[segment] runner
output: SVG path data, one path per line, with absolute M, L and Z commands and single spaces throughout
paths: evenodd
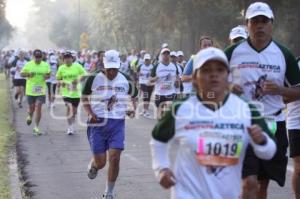
M 18 57 L 14 63 L 12 64 L 15 68 L 14 83 L 15 88 L 16 86 L 15 100 L 17 100 L 19 108 L 22 108 L 22 105 L 23 97 L 25 93 L 26 79 L 22 77 L 21 76 L 21 72 L 22 68 L 26 65 L 27 61 L 25 58 L 25 52 L 23 51 L 19 51 Z
M 178 59 L 177 63 L 183 68 L 185 67 L 186 62 L 184 58 L 184 53 L 181 51 L 179 51 L 175 54 L 177 54 L 177 59 Z
M 21 71 L 21 76 L 26 78 L 26 94 L 29 106 L 27 119 L 26 120 L 27 125 L 30 125 L 32 122 L 32 118 L 35 112 L 35 126 L 33 129 L 33 133 L 36 135 L 41 135 L 39 127 L 40 122 L 42 115 L 42 106 L 45 102 L 46 98 L 46 81 L 50 76 L 50 68 L 47 63 L 42 61 L 43 57 L 42 51 L 37 49 L 33 53 L 34 59 L 26 64 Z
M 257 2 L 250 5 L 246 12 L 246 22 L 249 33 L 249 38 L 245 41 L 232 46 L 226 49 L 226 53 L 230 63 L 232 74 L 232 91 L 240 95 L 247 100 L 252 101 L 259 105 L 263 116 L 268 119 L 268 123 L 277 140 L 277 152 L 273 159 L 269 161 L 263 161 L 257 158 L 253 153 L 251 146 L 248 150 L 244 164 L 243 173 L 244 182 L 243 187 L 243 198 L 252 198 L 257 194 L 257 198 L 262 199 L 267 198 L 267 190 L 270 178 L 275 181 L 281 186 L 284 186 L 285 182 L 287 164 L 288 160 L 287 153 L 288 141 L 286 131 L 285 116 L 282 110 L 286 107 L 282 97 L 287 98 L 300 99 L 300 87 L 291 87 L 300 83 L 300 74 L 296 60 L 289 50 L 272 39 L 272 33 L 274 16 L 272 10 L 266 3 Z
M 67 108 L 67 112 L 66 113 L 68 126 L 67 130 L 67 134 L 69 135 L 73 135 L 74 133 L 74 125 L 76 117 L 78 105 L 79 105 L 81 94 L 81 82 L 83 79 L 86 72 L 83 67 L 79 64 L 78 63 L 74 63 L 74 57 L 71 52 L 66 52 L 64 56 L 64 60 L 65 64 L 60 66 L 57 72 L 56 77 L 56 78 L 59 82 L 61 89 L 61 94 L 65 103 Z
M 170 103 L 175 99 L 176 95 L 175 85 L 177 77 L 177 67 L 172 63 L 170 63 L 170 51 L 168 48 L 164 48 L 161 52 L 162 58 L 162 62 L 155 66 L 154 67 L 151 73 L 151 83 L 155 83 L 154 94 L 155 92 L 155 104 L 157 108 L 157 119 L 161 118 L 161 117 L 164 113 L 164 111 L 168 108 Z
M 151 72 L 153 68 L 153 66 L 151 63 L 151 58 L 150 54 L 145 54 L 144 59 L 144 64 L 140 65 L 137 70 L 139 81 L 140 89 L 142 93 L 143 103 L 143 110 L 140 114 L 147 118 L 149 118 L 150 117 L 149 106 L 150 101 L 154 86 L 150 84 Z
M 175 88 L 176 95 L 176 99 L 178 99 L 182 98 L 182 94 L 183 86 L 182 88 L 181 78 L 183 73 L 183 69 L 177 62 L 178 58 L 177 57 L 177 52 L 173 51 L 170 53 L 171 63 L 173 63 L 176 67 L 177 68 L 176 75 L 177 73 L 176 77 Z
M 87 134 L 93 156 L 93 157 L 88 167 L 88 177 L 91 179 L 95 179 L 99 170 L 104 168 L 106 164 L 107 156 L 109 161 L 108 175 L 107 180 L 106 189 L 102 199 L 113 199 L 114 197 L 113 190 L 118 176 L 119 170 L 120 157 L 121 153 L 124 149 L 124 143 L 125 117 L 126 113 L 132 117 L 134 117 L 135 109 L 134 99 L 137 95 L 137 90 L 129 79 L 118 71 L 120 64 L 119 53 L 114 50 L 110 50 L 105 53 L 104 64 L 105 69 L 94 76 L 90 76 L 87 80 L 82 93 L 83 94 L 82 99 L 83 105 L 90 118 L 87 130 Z M 126 112 L 128 103 L 130 101 L 129 94 L 132 98 L 133 106 L 134 110 Z
M 247 145 L 251 144 L 255 152 L 260 158 L 267 159 L 271 159 L 276 152 L 276 146 L 273 140 L 269 137 L 270 133 L 264 120 L 260 117 L 259 113 L 254 106 L 247 103 L 235 95 L 228 92 L 228 82 L 229 68 L 228 61 L 225 55 L 221 50 L 212 47 L 201 51 L 194 57 L 193 78 L 197 87 L 197 96 L 190 97 L 182 102 L 173 103 L 172 109 L 161 119 L 152 131 L 153 138 L 150 143 L 151 147 L 154 171 L 159 180 L 161 186 L 167 189 L 172 187 L 171 198 L 176 199 L 209 199 L 240 198 L 241 188 L 241 175 L 242 165 Z M 174 174 L 171 169 L 171 165 L 168 156 L 168 145 L 173 142 L 180 143 L 177 147 L 177 154 L 175 163 Z M 238 107 L 234 109 L 231 107 Z
M 231 45 L 236 44 L 246 39 L 247 39 L 248 35 L 246 28 L 243 26 L 240 25 L 235 27 L 231 30 L 229 37 L 229 38 Z
M 300 199 L 300 150 L 299 146 L 300 140 L 300 100 L 287 104 L 287 127 L 289 136 L 290 152 L 290 156 L 293 160 L 294 166 L 294 170 L 292 178 L 292 183 L 295 196 L 295 199 Z M 299 69 L 300 69 L 300 58 L 298 58 L 297 61 Z
M 192 65 L 193 67 L 193 56 L 191 56 L 191 57 L 187 63 L 184 69 L 182 77 L 182 81 L 185 82 L 191 82 L 192 78 L 192 74 L 193 70 Z M 214 46 L 213 45 L 213 41 L 210 37 L 206 36 L 202 36 L 199 41 L 200 47 L 199 51 L 206 48 Z
M 50 70 L 51 70 L 50 78 L 46 80 L 48 91 L 48 108 L 54 107 L 54 103 L 53 105 L 55 99 L 56 87 L 57 84 L 56 75 L 58 67 L 58 60 L 55 54 L 50 54 L 49 59 Z

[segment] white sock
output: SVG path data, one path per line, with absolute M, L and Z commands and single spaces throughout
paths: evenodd
M 106 184 L 106 188 L 105 192 L 108 193 L 113 193 L 114 185 L 115 187 L 115 182 L 111 182 L 107 181 Z

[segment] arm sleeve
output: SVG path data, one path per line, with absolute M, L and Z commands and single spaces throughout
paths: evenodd
M 300 83 L 300 70 L 299 68 L 295 57 L 288 48 L 287 48 L 275 41 L 274 41 L 280 49 L 283 54 L 285 58 L 286 65 L 285 80 L 285 86 L 288 87 L 298 86 Z
M 57 73 L 56 74 L 56 78 L 57 80 L 61 80 L 62 79 L 61 74 L 61 67 L 59 67 Z
M 163 142 L 158 141 L 152 138 L 150 142 L 150 146 L 152 159 L 152 168 L 154 171 L 156 177 L 160 176 L 159 175 L 160 170 L 164 169 L 165 168 L 170 168 L 170 161 L 168 155 L 168 144 Z
M 27 62 L 23 68 L 22 67 L 21 73 L 25 73 L 29 72 L 28 69 L 29 61 L 28 64 Z
M 156 77 L 156 72 L 158 65 L 157 63 L 156 66 L 155 64 L 151 71 L 151 77 Z
M 86 75 L 87 73 L 83 66 L 81 65 L 79 65 L 78 68 L 79 68 L 79 72 L 80 76 Z
M 92 87 L 95 76 L 96 75 L 92 75 L 88 77 L 83 86 L 82 93 L 82 95 L 91 95 L 92 93 Z
M 127 79 L 129 86 L 128 95 L 129 95 L 133 98 L 137 97 L 138 95 L 138 90 L 136 86 L 135 85 L 135 84 L 129 76 L 121 72 L 120 73 Z
M 266 138 L 266 143 L 263 145 L 259 145 L 254 143 L 254 142 L 250 137 L 250 142 L 257 157 L 258 157 L 261 159 L 269 160 L 272 159 L 276 152 L 276 145 L 274 140 L 274 136 L 271 133 L 265 121 L 254 105 L 249 104 L 249 106 L 251 113 L 251 122 L 252 126 L 254 124 L 259 125 L 262 129 Z

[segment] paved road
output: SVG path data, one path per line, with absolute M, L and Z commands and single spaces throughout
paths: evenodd
M 45 106 L 43 109 L 43 119 L 41 123 L 41 128 L 44 133 L 41 137 L 36 137 L 31 134 L 33 128 L 25 125 L 26 107 L 20 109 L 15 107 L 15 123 L 18 136 L 18 142 L 22 156 L 27 162 L 24 169 L 28 179 L 34 186 L 30 187 L 30 191 L 34 192 L 33 199 L 99 199 L 105 188 L 105 181 L 107 168 L 100 172 L 96 180 L 90 181 L 86 175 L 86 168 L 91 155 L 86 137 L 85 128 L 83 125 L 77 125 L 77 133 L 73 136 L 68 136 L 65 134 L 66 124 L 65 120 L 59 119 L 53 119 L 53 115 L 63 117 L 66 108 L 62 105 L 57 105 L 52 114 Z M 158 186 L 151 169 L 151 163 L 149 147 L 150 132 L 154 124 L 154 120 L 142 118 L 133 120 L 127 120 L 126 129 L 126 149 L 122 155 L 120 176 L 116 186 L 116 190 L 117 198 L 124 199 L 140 198 L 147 199 L 160 199 L 169 198 L 169 193 Z M 287 174 L 287 184 L 285 188 L 280 188 L 276 185 L 272 184 L 269 194 L 269 198 L 276 199 L 288 199 L 292 198 L 290 179 L 290 173 Z M 84 113 L 81 114 L 82 121 L 85 121 Z

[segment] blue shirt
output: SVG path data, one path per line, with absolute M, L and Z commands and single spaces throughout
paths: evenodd
M 193 71 L 193 60 L 194 59 L 190 58 L 185 67 L 183 73 L 183 75 L 187 75 L 188 76 L 192 75 Z

